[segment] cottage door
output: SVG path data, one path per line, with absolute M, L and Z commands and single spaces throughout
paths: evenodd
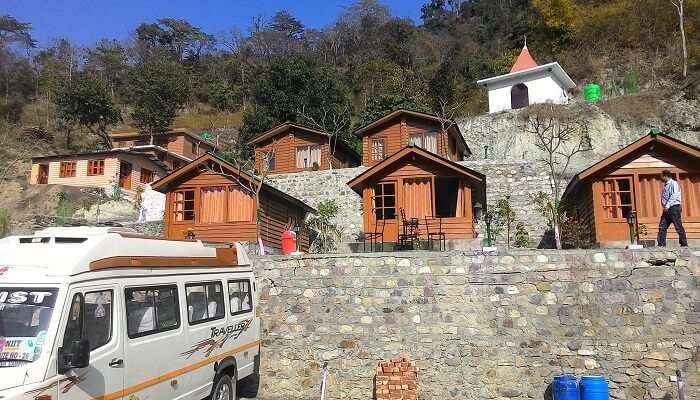
M 132 171 L 133 169 L 131 163 L 124 161 L 120 161 L 120 171 L 119 186 L 124 189 L 131 190 L 132 186 Z
M 382 231 L 384 242 L 394 242 L 398 241 L 398 214 L 396 204 L 396 182 L 380 182 L 373 186 L 372 191 L 372 219 L 371 217 L 372 226 L 367 227 L 367 232 L 373 232 Z M 383 225 L 377 221 L 383 220 Z
M 49 165 L 47 164 L 40 164 L 39 167 L 38 175 L 38 179 L 37 183 L 40 184 L 48 184 L 49 169 Z

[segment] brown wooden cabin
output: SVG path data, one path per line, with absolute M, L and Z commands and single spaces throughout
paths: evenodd
M 635 210 L 638 217 L 638 224 L 646 226 L 647 234 L 640 240 L 655 240 L 658 233 L 658 227 L 662 209 L 660 197 L 663 186 L 661 175 L 662 171 L 667 169 L 674 173 L 681 188 L 682 198 L 683 223 L 689 240 L 700 240 L 700 149 L 663 134 L 649 134 L 579 173 L 571 180 L 562 197 L 562 204 L 591 231 L 590 241 L 592 245 L 604 246 L 621 246 L 629 243 L 629 226 L 626 219 L 631 210 Z M 668 232 L 669 243 L 678 238 L 672 226 Z
M 423 148 L 449 160 L 460 162 L 472 154 L 456 123 L 451 120 L 444 120 L 437 116 L 425 113 L 400 109 L 390 113 L 353 132 L 362 139 L 363 149 L 362 164 L 369 167 L 376 165 L 411 144 Z
M 321 170 L 345 168 L 359 166 L 361 159 L 358 153 L 341 140 L 333 139 L 325 132 L 293 123 L 287 122 L 256 136 L 247 143 L 254 148 L 256 170 L 260 171 L 265 170 L 270 174 L 292 173 L 310 170 Z
M 205 140 L 187 129 L 181 128 L 176 128 L 163 132 L 159 132 L 150 134 L 141 132 L 134 132 L 112 133 L 110 136 L 113 143 L 113 148 L 124 149 L 128 149 L 131 151 L 148 152 L 157 156 L 160 160 L 165 162 L 169 165 L 171 169 L 176 169 L 204 154 L 215 151 L 218 148 L 214 144 Z
M 190 230 L 197 239 L 220 242 L 256 242 L 256 202 L 255 195 L 249 188 L 256 188 L 260 183 L 258 179 L 211 154 L 206 154 L 153 184 L 153 189 L 166 194 L 165 223 L 165 236 L 169 239 L 184 239 Z M 281 234 L 289 224 L 295 225 L 303 221 L 309 212 L 316 211 L 303 202 L 264 183 L 260 193 L 260 236 L 265 246 L 277 250 L 281 249 Z M 301 237 L 301 251 L 308 251 L 308 238 Z
M 485 189 L 486 183 L 484 175 L 419 147 L 411 146 L 401 150 L 377 164 L 349 182 L 348 185 L 363 198 L 364 232 L 374 232 L 378 220 L 385 220 L 384 242 L 396 242 L 401 229 L 400 209 L 404 208 L 406 218 L 418 218 L 421 228 L 421 234 L 425 233 L 425 216 L 434 216 L 443 217 L 443 229 L 447 239 L 472 239 L 476 237 L 474 225 L 473 208 L 476 203 L 485 204 Z

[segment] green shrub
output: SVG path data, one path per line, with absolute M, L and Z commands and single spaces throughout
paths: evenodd
M 74 214 L 76 210 L 75 206 L 70 202 L 65 192 L 59 192 L 56 196 L 57 200 L 56 213 L 56 225 L 63 226 L 67 224 L 70 220 Z
M 514 237 L 514 246 L 520 248 L 525 248 L 529 247 L 529 234 L 525 227 L 523 223 L 518 223 L 515 230 Z
M 342 230 L 332 221 L 336 218 L 339 208 L 335 200 L 326 200 L 319 203 L 317 207 L 317 213 L 309 217 L 304 226 L 305 230 L 315 232 L 316 236 L 312 244 L 312 251 L 319 253 L 327 253 L 335 251 L 342 236 Z
M 512 227 L 515 220 L 515 212 L 513 209 L 508 196 L 499 200 L 496 205 L 494 210 L 495 224 L 494 224 L 499 232 L 505 229 L 506 233 L 506 243 L 508 248 L 510 248 Z

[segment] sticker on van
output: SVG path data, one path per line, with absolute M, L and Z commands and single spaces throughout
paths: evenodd
M 37 389 L 25 393 L 35 396 L 35 399 L 39 398 L 43 393 L 54 388 L 58 386 L 61 390 L 61 393 L 64 394 L 68 393 L 72 388 L 85 380 L 87 373 L 79 376 L 68 376 L 55 380 L 47 385 L 41 387 Z M 61 384 L 64 387 L 60 388 Z
M 225 326 L 221 328 L 211 327 L 211 337 L 195 344 L 187 351 L 180 354 L 180 356 L 184 356 L 188 359 L 200 351 L 202 351 L 205 357 L 209 357 L 216 349 L 222 348 L 227 341 L 231 339 L 236 339 L 251 326 L 253 320 L 249 319 L 240 322 L 236 324 Z

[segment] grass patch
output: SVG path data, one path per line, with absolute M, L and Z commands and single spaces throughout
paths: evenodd
M 659 118 L 662 114 L 663 109 L 661 102 L 664 94 L 657 92 L 646 92 L 638 94 L 616 97 L 600 101 L 596 104 L 609 115 L 615 119 L 632 121 L 640 124 L 651 118 Z

